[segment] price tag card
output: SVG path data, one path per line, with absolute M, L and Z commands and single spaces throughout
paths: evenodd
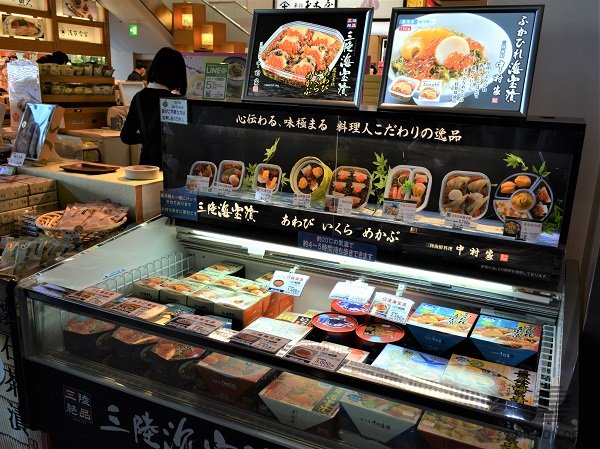
M 361 281 L 356 281 L 352 282 L 347 281 L 343 282 L 338 282 L 330 293 L 329 298 L 333 300 L 337 299 L 359 304 L 366 304 L 370 299 L 375 289 L 375 288 Z
M 79 232 L 67 230 L 68 231 L 61 231 L 61 239 L 63 242 L 70 243 L 80 243 L 81 241 L 81 236 Z
M 539 240 L 542 230 L 542 222 L 525 221 L 521 221 L 520 225 L 521 225 L 520 239 L 527 241 L 535 241 Z
M 15 166 L 5 165 L 0 165 L 0 175 L 11 176 L 15 174 L 16 174 L 16 168 Z
M 454 228 L 465 229 L 472 227 L 472 217 L 469 215 L 456 213 L 452 212 L 448 212 L 445 218 L 445 225 L 450 226 Z
M 219 195 L 230 195 L 232 192 L 232 186 L 233 185 L 224 183 L 218 182 L 214 182 L 212 190 L 213 190 L 213 192 Z
M 283 357 L 298 363 L 305 364 L 332 372 L 336 371 L 342 362 L 346 358 L 346 354 L 329 350 L 325 347 L 318 347 L 318 346 L 298 344 L 298 345 L 292 347 L 290 351 Z
M 218 329 L 222 327 L 224 323 L 222 321 L 209 318 L 202 316 L 190 314 L 182 314 L 175 317 L 166 323 L 166 326 L 173 327 L 206 336 Z
M 376 292 L 369 313 L 370 315 L 400 324 L 405 324 L 411 309 L 414 304 L 414 301 L 389 294 L 381 292 Z
M 97 306 L 102 307 L 114 300 L 122 297 L 122 294 L 108 290 L 98 288 L 94 287 L 89 287 L 82 290 L 69 294 L 67 298 L 79 300 L 89 304 Z
M 255 194 L 255 198 L 257 201 L 261 201 L 269 203 L 272 202 L 272 198 L 273 192 L 272 190 L 264 187 L 257 187 L 256 190 Z
M 337 213 L 343 215 L 350 215 L 352 211 L 352 197 L 339 197 L 341 198 L 337 198 L 338 205 L 337 206 Z
M 227 87 L 228 65 L 227 63 L 207 63 L 205 69 L 204 90 L 203 95 L 204 99 L 219 100 L 225 100 Z
M 399 210 L 396 216 L 396 220 L 404 222 L 414 222 L 416 219 L 416 203 L 409 201 L 399 201 Z
M 252 347 L 259 350 L 270 353 L 275 354 L 288 343 L 292 340 L 256 331 L 247 329 L 241 331 L 231 338 L 230 342 Z
M 395 220 L 399 213 L 400 209 L 400 201 L 384 200 L 383 205 L 382 217 L 386 219 Z
M 186 190 L 196 194 L 209 191 L 210 178 L 201 176 L 188 175 L 186 181 Z
M 8 159 L 8 164 L 14 167 L 19 167 L 23 165 L 26 157 L 26 153 L 19 153 L 13 152 Z
M 404 283 L 399 283 L 397 287 L 396 294 L 396 296 L 401 297 L 402 297 L 406 289 L 406 284 Z
M 301 295 L 304 288 L 310 276 L 276 270 L 273 275 L 269 284 L 268 289 L 269 291 L 287 294 L 297 297 Z
M 297 207 L 308 208 L 311 206 L 311 196 L 308 194 L 298 193 L 294 193 L 293 202 L 293 206 Z

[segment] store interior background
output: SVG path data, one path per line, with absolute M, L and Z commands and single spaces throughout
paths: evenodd
M 596 0 L 542 0 L 527 2 L 520 0 L 487 0 L 490 6 L 503 5 L 543 4 L 545 8 L 529 106 L 529 115 L 549 117 L 572 117 L 583 118 L 587 125 L 567 248 L 567 257 L 579 261 L 584 292 L 583 301 L 587 300 L 600 245 L 600 184 L 597 177 L 600 172 L 600 146 L 598 128 L 600 121 L 599 69 L 600 51 L 600 2 Z M 155 2 L 161 4 L 161 0 L 127 0 L 100 0 L 101 4 L 110 11 L 109 18 L 111 42 L 111 59 L 116 79 L 124 79 L 132 69 L 133 57 L 150 60 L 157 49 L 172 44 L 172 36 L 149 10 Z M 237 0 L 249 10 L 272 8 L 272 0 Z M 139 36 L 129 37 L 129 24 L 133 20 L 139 24 Z M 387 24 L 378 23 L 374 28 L 387 35 Z M 169 8 L 173 1 L 163 1 Z

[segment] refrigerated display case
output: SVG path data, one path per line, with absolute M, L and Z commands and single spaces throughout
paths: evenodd
M 187 124 L 162 123 L 166 154 L 162 217 L 148 222 L 20 282 L 16 302 L 22 352 L 23 420 L 32 426 L 53 433 L 60 444 L 82 447 L 290 448 L 309 447 L 426 447 L 544 448 L 573 446 L 577 429 L 565 428 L 564 392 L 572 380 L 577 333 L 571 331 L 578 295 L 577 264 L 563 257 L 583 133 L 581 123 L 550 120 L 515 120 L 332 110 L 187 101 Z M 529 177 L 532 184 L 515 190 L 530 192 L 537 203 L 541 187 L 552 192 L 546 219 L 503 217 L 494 204 L 507 200 L 499 194 L 503 183 L 515 181 L 517 176 Z M 490 209 L 473 215 L 445 210 L 449 182 L 460 175 L 465 183 L 486 186 Z M 425 187 L 426 200 L 409 203 L 410 215 L 383 214 L 395 199 L 389 193 L 402 170 Z M 275 175 L 291 183 L 268 194 L 242 175 L 240 166 L 268 184 Z M 336 183 L 349 198 L 328 209 L 328 193 L 336 191 Z M 507 233 L 506 221 L 534 229 L 527 234 Z M 482 348 L 473 336 L 495 340 L 497 352 Z M 390 130 L 417 128 L 420 133 L 389 136 Z M 302 197 L 302 177 L 318 183 Z M 546 223 L 553 210 L 560 210 L 562 219 Z M 381 178 L 391 172 L 389 189 Z M 373 195 L 361 194 L 368 183 Z M 349 297 L 350 305 L 333 301 Z

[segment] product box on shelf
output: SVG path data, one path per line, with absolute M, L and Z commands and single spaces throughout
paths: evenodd
M 149 301 L 135 297 L 119 298 L 115 303 L 108 308 L 108 310 L 122 314 L 147 320 L 152 320 L 156 318 L 166 310 L 166 306 L 162 304 L 158 304 L 152 301 Z
M 194 363 L 205 353 L 204 349 L 179 342 L 165 339 L 161 339 L 158 343 L 143 350 L 141 356 L 149 365 L 150 369 L 147 373 L 148 377 L 179 388 L 191 388 L 194 384 L 196 374 Z
M 353 391 L 348 391 L 341 400 L 341 408 L 339 416 L 341 428 L 355 433 L 359 433 L 364 437 L 384 443 L 390 447 L 398 446 L 393 442 L 403 433 L 416 425 L 422 413 L 420 409 L 397 402 Z M 344 432 L 339 432 L 343 439 Z
M 390 371 L 392 373 L 407 376 L 412 376 L 431 381 L 437 382 L 441 381 L 445 369 L 448 361 L 443 358 L 390 344 L 387 344 L 383 350 L 372 363 L 372 366 Z
M 237 330 L 244 328 L 262 315 L 262 299 L 251 295 L 238 294 L 231 297 L 223 298 L 214 304 L 214 312 L 213 314 L 227 318 L 231 318 L 233 322 L 233 328 Z
M 133 294 L 141 298 L 149 300 L 158 301 L 160 292 L 161 289 L 170 282 L 174 282 L 176 279 L 166 276 L 152 276 L 133 282 Z
M 58 201 L 57 191 L 53 190 L 48 192 L 37 194 L 31 195 L 27 197 L 28 202 L 27 206 L 32 206 L 42 204 L 56 202 Z
M 142 351 L 146 348 L 154 345 L 159 341 L 159 337 L 133 329 L 121 326 L 114 331 L 111 335 L 111 352 L 106 361 L 107 364 L 118 369 L 140 374 L 144 372 L 147 367 L 145 361 L 141 358 Z
M 499 398 L 528 406 L 536 406 L 534 391 L 536 384 L 536 373 L 530 371 L 459 355 L 453 354 L 444 371 L 441 382 L 445 384 L 474 392 Z
M 186 279 L 178 279 L 168 282 L 159 290 L 159 301 L 162 303 L 175 303 L 187 305 L 189 295 L 192 293 L 205 287 L 204 284 Z
M 205 286 L 191 293 L 187 297 L 187 305 L 194 308 L 201 314 L 214 314 L 215 310 L 215 304 L 220 301 L 230 297 L 235 296 L 235 292 L 222 288 L 211 286 Z
M 201 395 L 208 395 L 224 401 L 231 402 L 243 408 L 254 408 L 256 404 L 257 393 L 269 383 L 275 375 L 275 371 L 269 367 L 235 358 L 221 353 L 212 352 L 194 364 L 197 376 L 194 390 Z
M 542 327 L 538 325 L 484 315 L 481 315 L 477 321 L 470 337 L 471 340 L 486 360 L 512 366 L 518 365 L 538 352 L 542 331 Z
M 187 276 L 188 279 L 206 284 L 209 284 L 214 281 L 218 279 L 227 275 L 227 273 L 215 270 L 208 268 L 206 268 L 191 274 Z
M 411 315 L 407 321 L 407 325 L 411 332 L 422 348 L 429 350 L 443 352 L 448 350 L 462 341 L 467 337 L 477 318 L 477 314 L 426 303 L 421 303 Z
M 28 203 L 28 197 L 24 196 L 26 197 L 21 197 L 9 199 L 1 200 L 0 203 L 0 212 L 4 212 L 13 210 L 18 209 L 26 208 L 29 204 Z
M 211 265 L 205 268 L 220 272 L 226 275 L 233 275 L 241 277 L 244 277 L 245 273 L 245 266 L 239 263 L 230 261 L 222 261 Z
M 338 414 L 341 399 L 347 390 L 308 378 L 284 372 L 258 394 L 266 406 L 259 409 L 260 411 L 271 414 L 281 422 L 285 424 L 301 430 L 307 430 L 325 436 L 332 436 L 335 431 L 334 417 Z
M 277 292 L 271 292 L 271 294 L 267 301 L 263 302 L 263 315 L 270 318 L 277 318 L 282 313 L 288 311 L 293 311 L 295 300 L 294 296 L 288 294 Z M 269 272 L 255 279 L 259 286 L 266 291 L 273 276 L 273 272 Z
M 432 449 L 501 449 L 509 447 L 515 449 L 533 449 L 534 441 L 508 432 L 487 427 L 460 419 L 427 411 L 423 415 L 417 429 L 421 436 L 425 439 Z
M 56 180 L 36 176 L 21 174 L 11 176 L 0 176 L 0 200 L 4 200 L 40 194 L 56 191 Z
M 311 331 L 310 327 L 275 319 L 265 317 L 261 317 L 246 326 L 244 330 L 250 330 L 267 334 L 291 340 L 291 343 L 296 343 L 302 339 Z
M 90 359 L 99 361 L 109 353 L 110 349 L 109 335 L 115 328 L 114 324 L 98 320 L 84 316 L 75 316 L 67 321 L 63 327 L 63 338 L 65 350 L 72 354 Z
M 236 276 L 230 275 L 226 275 L 207 284 L 216 287 L 229 289 L 233 291 L 242 293 L 243 289 L 253 284 L 253 281 L 243 278 Z
M 180 304 L 165 304 L 166 310 L 157 317 L 152 320 L 155 323 L 163 325 L 177 316 L 183 314 L 194 314 L 195 312 L 194 308 L 190 307 Z
M 58 202 L 53 202 L 51 203 L 46 203 L 33 206 L 0 212 L 0 225 L 12 223 L 18 220 L 22 216 L 26 214 L 30 214 L 41 215 L 58 209 Z

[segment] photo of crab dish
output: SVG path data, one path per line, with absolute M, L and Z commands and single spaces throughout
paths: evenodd
M 341 55 L 343 48 L 343 37 L 336 29 L 310 23 L 297 21 L 280 26 L 266 42 L 259 52 L 259 59 L 263 74 L 268 77 L 292 86 L 300 87 L 305 85 L 308 79 L 316 73 L 323 72 L 333 67 Z
M 348 196 L 352 197 L 352 208 L 355 209 L 362 207 L 367 203 L 371 188 L 372 177 L 369 171 L 363 168 L 347 166 L 340 166 L 333 173 L 333 178 L 329 190 L 329 194 L 338 197 L 344 197 Z
M 491 184 L 489 179 L 485 174 L 477 172 L 457 171 L 452 171 L 445 176 L 442 182 L 439 207 L 442 214 L 455 213 L 469 215 L 474 219 L 478 219 L 484 216 L 487 211 L 490 196 Z

